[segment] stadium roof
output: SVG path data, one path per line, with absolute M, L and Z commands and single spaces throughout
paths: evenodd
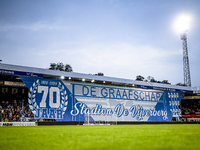
M 55 70 L 53 70 L 38 68 L 23 66 L 7 64 L 0 63 L 0 74 L 20 75 L 23 75 L 24 72 L 26 76 L 37 77 L 43 77 L 47 76 L 51 77 L 59 77 L 61 76 L 74 78 L 78 79 L 82 79 L 100 81 L 110 82 L 114 84 L 118 84 L 126 86 L 127 85 L 137 85 L 138 88 L 154 89 L 159 90 L 167 90 L 171 91 L 175 90 L 179 90 L 182 92 L 187 92 L 200 93 L 200 88 L 198 87 L 189 87 L 172 85 L 168 84 L 164 84 L 148 82 L 134 80 L 128 79 L 119 78 L 104 76 L 99 76 L 95 75 L 87 74 L 72 72 L 67 72 Z M 30 74 L 31 72 L 31 76 Z

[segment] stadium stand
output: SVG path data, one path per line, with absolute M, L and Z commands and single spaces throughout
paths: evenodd
M 1 114 L 2 116 L 1 121 L 4 122 L 10 122 L 21 121 L 23 117 L 27 117 L 31 119 L 28 120 L 31 121 L 33 117 L 33 115 L 30 109 L 29 108 L 27 100 L 21 99 L 23 100 L 17 99 L 13 99 L 15 100 L 5 100 L 1 101 Z
M 30 76 L 30 72 L 28 75 L 27 73 L 28 71 L 33 72 L 33 76 L 39 76 L 39 78 L 42 73 L 42 78 L 51 79 L 59 79 L 62 74 L 66 76 L 65 80 L 69 80 L 73 82 L 82 82 L 82 78 L 86 79 L 85 83 L 89 83 L 93 80 L 95 80 L 96 84 L 116 86 L 127 87 L 132 87 L 140 89 L 150 89 L 168 91 L 174 91 L 174 90 L 185 93 L 189 93 L 191 95 L 186 95 L 182 98 L 180 107 L 182 114 L 182 121 L 190 121 L 192 120 L 187 118 L 198 118 L 200 119 L 200 96 L 198 96 L 200 92 L 199 88 L 187 87 L 178 86 L 172 85 L 161 84 L 148 82 L 137 81 L 133 80 L 116 78 L 102 76 L 90 75 L 85 74 L 64 72 L 56 71 L 45 69 L 27 67 L 19 66 L 4 64 L 0 64 L 0 71 L 1 69 L 0 78 L 0 121 L 8 122 L 25 121 L 35 121 L 34 116 L 29 107 L 28 102 L 28 89 L 19 77 L 19 75 L 26 76 Z M 56 121 L 51 119 L 43 119 L 42 122 L 49 121 Z M 13 69 L 15 71 L 9 71 Z M 26 74 L 21 74 L 26 72 Z M 66 77 L 71 77 L 69 78 Z

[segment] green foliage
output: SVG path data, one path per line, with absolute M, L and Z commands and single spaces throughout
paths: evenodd
M 188 86 L 186 84 L 182 83 L 178 83 L 175 85 L 180 86 Z
M 104 76 L 104 73 L 100 72 L 94 75 L 98 76 Z
M 49 70 L 56 70 L 56 63 L 50 63 L 50 67 Z
M 184 124 L 180 125 L 117 125 L 85 126 L 46 126 L 24 127 L 0 127 L 0 150 L 17 150 L 15 149 L 25 150 L 30 149 L 28 150 L 49 149 L 56 150 L 60 149 L 67 150 L 83 150 L 87 149 L 96 150 L 125 149 L 123 150 L 132 149 L 138 149 L 142 150 L 153 149 L 181 149 L 179 150 L 188 149 L 199 149 L 200 129 L 200 125 L 196 124 Z
M 139 75 L 138 76 L 137 75 L 135 80 L 139 81 L 150 82 L 157 83 L 168 84 L 172 84 L 167 81 L 169 80 L 158 81 L 153 78 L 155 77 L 148 76 L 146 80 L 143 76 Z
M 60 63 L 55 64 L 57 63 L 50 63 L 50 67 L 49 70 L 58 70 L 62 71 L 71 72 L 73 71 L 71 66 L 68 64 L 64 65 L 64 64 L 60 62 Z
M 136 75 L 136 80 L 139 81 L 143 81 L 145 78 L 143 76 L 139 75 L 137 77 Z
M 62 63 L 57 63 L 56 68 L 56 70 L 64 71 L 64 64 Z
M 65 70 L 64 71 L 68 72 L 72 72 L 73 71 L 71 66 L 68 64 L 65 65 Z
M 172 84 L 168 82 L 168 80 L 164 80 L 160 83 L 167 84 Z

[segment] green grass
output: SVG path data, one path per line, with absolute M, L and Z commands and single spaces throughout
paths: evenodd
M 196 124 L 188 124 L 186 125 L 116 125 L 109 125 L 83 126 L 45 126 L 23 127 L 0 127 L 0 150 L 15 150 L 13 149 L 22 150 L 27 150 L 31 149 L 36 150 L 40 149 L 45 150 L 45 149 L 70 150 L 70 149 L 74 150 L 79 149 L 79 150 L 90 149 L 94 150 L 121 149 L 129 150 L 142 149 L 179 149 L 183 150 L 188 149 L 200 149 L 200 125 Z

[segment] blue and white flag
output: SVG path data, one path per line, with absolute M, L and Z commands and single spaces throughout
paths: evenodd
M 178 92 L 163 91 L 155 90 L 151 90 L 135 88 L 129 88 L 114 86 L 110 86 L 94 84 L 90 84 L 74 82 L 70 82 L 61 80 L 57 80 L 38 78 L 20 76 L 23 82 L 25 83 L 29 90 L 28 99 L 30 109 L 34 115 L 35 119 L 54 119 L 57 121 L 84 121 L 84 116 L 90 113 L 90 120 L 93 121 L 103 120 L 110 121 L 115 121 L 117 118 L 117 121 L 171 121 L 173 117 L 177 117 L 181 116 L 181 111 L 179 108 L 180 102 L 184 93 Z

